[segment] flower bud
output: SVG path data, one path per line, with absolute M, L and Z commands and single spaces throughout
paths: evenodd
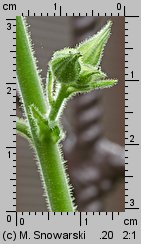
M 109 21 L 108 22 L 97 34 L 83 42 L 79 44 L 79 45 L 76 49 L 82 53 L 82 57 L 81 59 L 83 63 L 88 64 L 95 66 L 99 66 L 102 56 L 104 48 L 110 36 L 111 29 L 112 23 L 113 22 Z
M 50 67 L 54 77 L 57 81 L 61 83 L 68 84 L 74 82 L 76 82 L 78 79 L 81 68 L 79 60 L 80 55 L 81 56 L 80 52 L 75 49 L 70 48 L 66 48 L 66 49 L 61 50 L 54 53 L 52 60 L 50 62 Z

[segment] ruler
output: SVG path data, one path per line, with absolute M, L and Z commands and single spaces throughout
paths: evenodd
M 140 2 L 136 0 L 132 1 L 114 1 L 110 0 L 104 1 L 101 0 L 97 1 L 60 1 L 56 2 L 50 1 L 33 2 L 29 1 L 5 1 L 1 0 L 0 7 L 1 21 L 0 30 L 1 42 L 0 40 L 1 78 L 0 93 L 1 117 L 0 136 L 1 145 L 0 149 L 1 161 L 0 179 L 1 193 L 0 230 L 0 237 L 1 243 L 33 243 L 38 240 L 42 243 L 46 243 L 47 239 L 55 243 L 60 240 L 63 242 L 70 241 L 72 244 L 76 240 L 80 242 L 96 241 L 96 243 L 100 243 L 104 240 L 111 240 L 111 244 L 118 242 L 123 243 L 130 242 L 139 243 L 141 236 L 141 202 L 140 187 L 141 181 L 140 176 L 141 166 L 140 162 L 141 154 L 140 123 L 141 125 L 140 106 L 141 101 L 140 62 L 140 55 L 141 51 L 140 42 L 140 34 L 141 20 L 139 14 Z M 82 212 L 71 213 L 37 212 L 16 212 L 16 50 L 16 15 L 31 16 L 124 16 L 125 20 L 125 169 L 125 212 Z

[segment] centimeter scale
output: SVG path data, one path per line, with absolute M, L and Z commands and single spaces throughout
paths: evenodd
M 140 3 L 139 1 L 109 1 L 111 0 L 94 2 L 89 1 L 83 2 L 78 1 L 73 4 L 71 2 L 61 1 L 57 3 L 51 1 L 40 3 L 35 1 L 33 6 L 31 1 L 16 1 L 10 2 L 1 1 L 0 5 L 1 17 L 1 25 L 0 29 L 1 35 L 1 42 L 0 49 L 2 70 L 1 71 L 1 83 L 0 96 L 2 116 L 1 121 L 1 192 L 0 235 L 1 243 L 24 243 L 31 243 L 38 239 L 42 243 L 46 243 L 46 240 L 51 240 L 54 244 L 57 240 L 66 241 L 70 240 L 72 244 L 76 240 L 80 242 L 95 241 L 100 244 L 102 240 L 113 240 L 112 244 L 119 241 L 123 243 L 130 240 L 135 243 L 139 243 L 141 236 L 141 209 L 141 199 L 139 190 L 140 182 L 140 163 L 139 159 L 141 158 L 140 139 L 138 131 L 140 128 L 140 116 L 137 104 L 141 102 L 139 93 L 141 89 L 139 69 L 140 62 L 139 55 L 140 51 L 139 38 L 140 16 L 137 14 Z M 71 213 L 37 212 L 16 212 L 16 15 L 29 16 L 124 16 L 125 20 L 125 169 L 125 212 L 82 212 Z M 4 103 L 4 112 L 2 106 Z

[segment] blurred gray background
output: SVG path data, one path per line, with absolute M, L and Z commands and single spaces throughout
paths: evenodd
M 121 161 L 115 170 L 118 168 L 118 180 L 111 180 L 110 184 L 115 186 L 110 188 L 106 193 L 101 192 L 96 199 L 91 200 L 94 207 L 90 208 L 88 203 L 79 207 L 79 199 L 78 202 L 78 208 L 81 211 L 124 211 L 124 164 L 120 154 L 123 154 L 124 138 L 124 85 L 124 17 L 109 17 L 113 20 L 112 33 L 107 46 L 106 45 L 102 63 L 102 70 L 107 73 L 109 78 L 118 78 L 119 82 L 118 85 L 110 89 L 106 89 L 99 92 L 93 93 L 89 96 L 98 96 L 98 102 L 102 109 L 102 116 L 99 117 L 102 124 L 102 136 L 119 145 L 115 150 Z M 30 24 L 31 37 L 34 44 L 35 54 L 38 61 L 38 67 L 42 70 L 41 73 L 43 80 L 45 83 L 48 63 L 54 51 L 69 46 L 73 46 L 79 41 L 97 32 L 107 21 L 108 17 L 28 17 L 26 21 Z M 17 136 L 17 211 L 46 211 L 45 200 L 43 196 L 43 190 L 41 185 L 40 178 L 36 163 L 33 159 L 33 154 L 27 142 L 21 137 Z M 73 116 L 73 111 L 75 103 L 79 100 L 70 101 L 65 110 L 65 114 L 62 120 L 65 130 L 68 132 L 66 142 L 64 142 L 64 150 L 69 167 L 70 173 L 75 170 L 75 166 L 71 167 L 74 159 L 70 158 L 70 154 L 72 154 L 74 141 L 72 134 L 77 134 Z M 21 112 L 18 97 L 17 98 L 17 115 L 21 117 Z M 96 208 L 95 202 L 98 202 L 97 206 L 100 206 Z M 72 174 L 72 185 L 73 183 L 73 172 Z M 80 99 L 85 101 L 85 97 Z M 93 190 L 91 190 L 91 195 L 93 195 Z M 106 166 L 106 158 L 104 162 Z

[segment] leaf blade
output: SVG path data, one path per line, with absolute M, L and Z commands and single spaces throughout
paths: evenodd
M 91 83 L 90 86 L 92 89 L 96 89 L 107 88 L 111 87 L 117 84 L 118 80 L 114 79 L 116 80 L 112 79 L 108 79 L 106 80 L 96 81 Z

